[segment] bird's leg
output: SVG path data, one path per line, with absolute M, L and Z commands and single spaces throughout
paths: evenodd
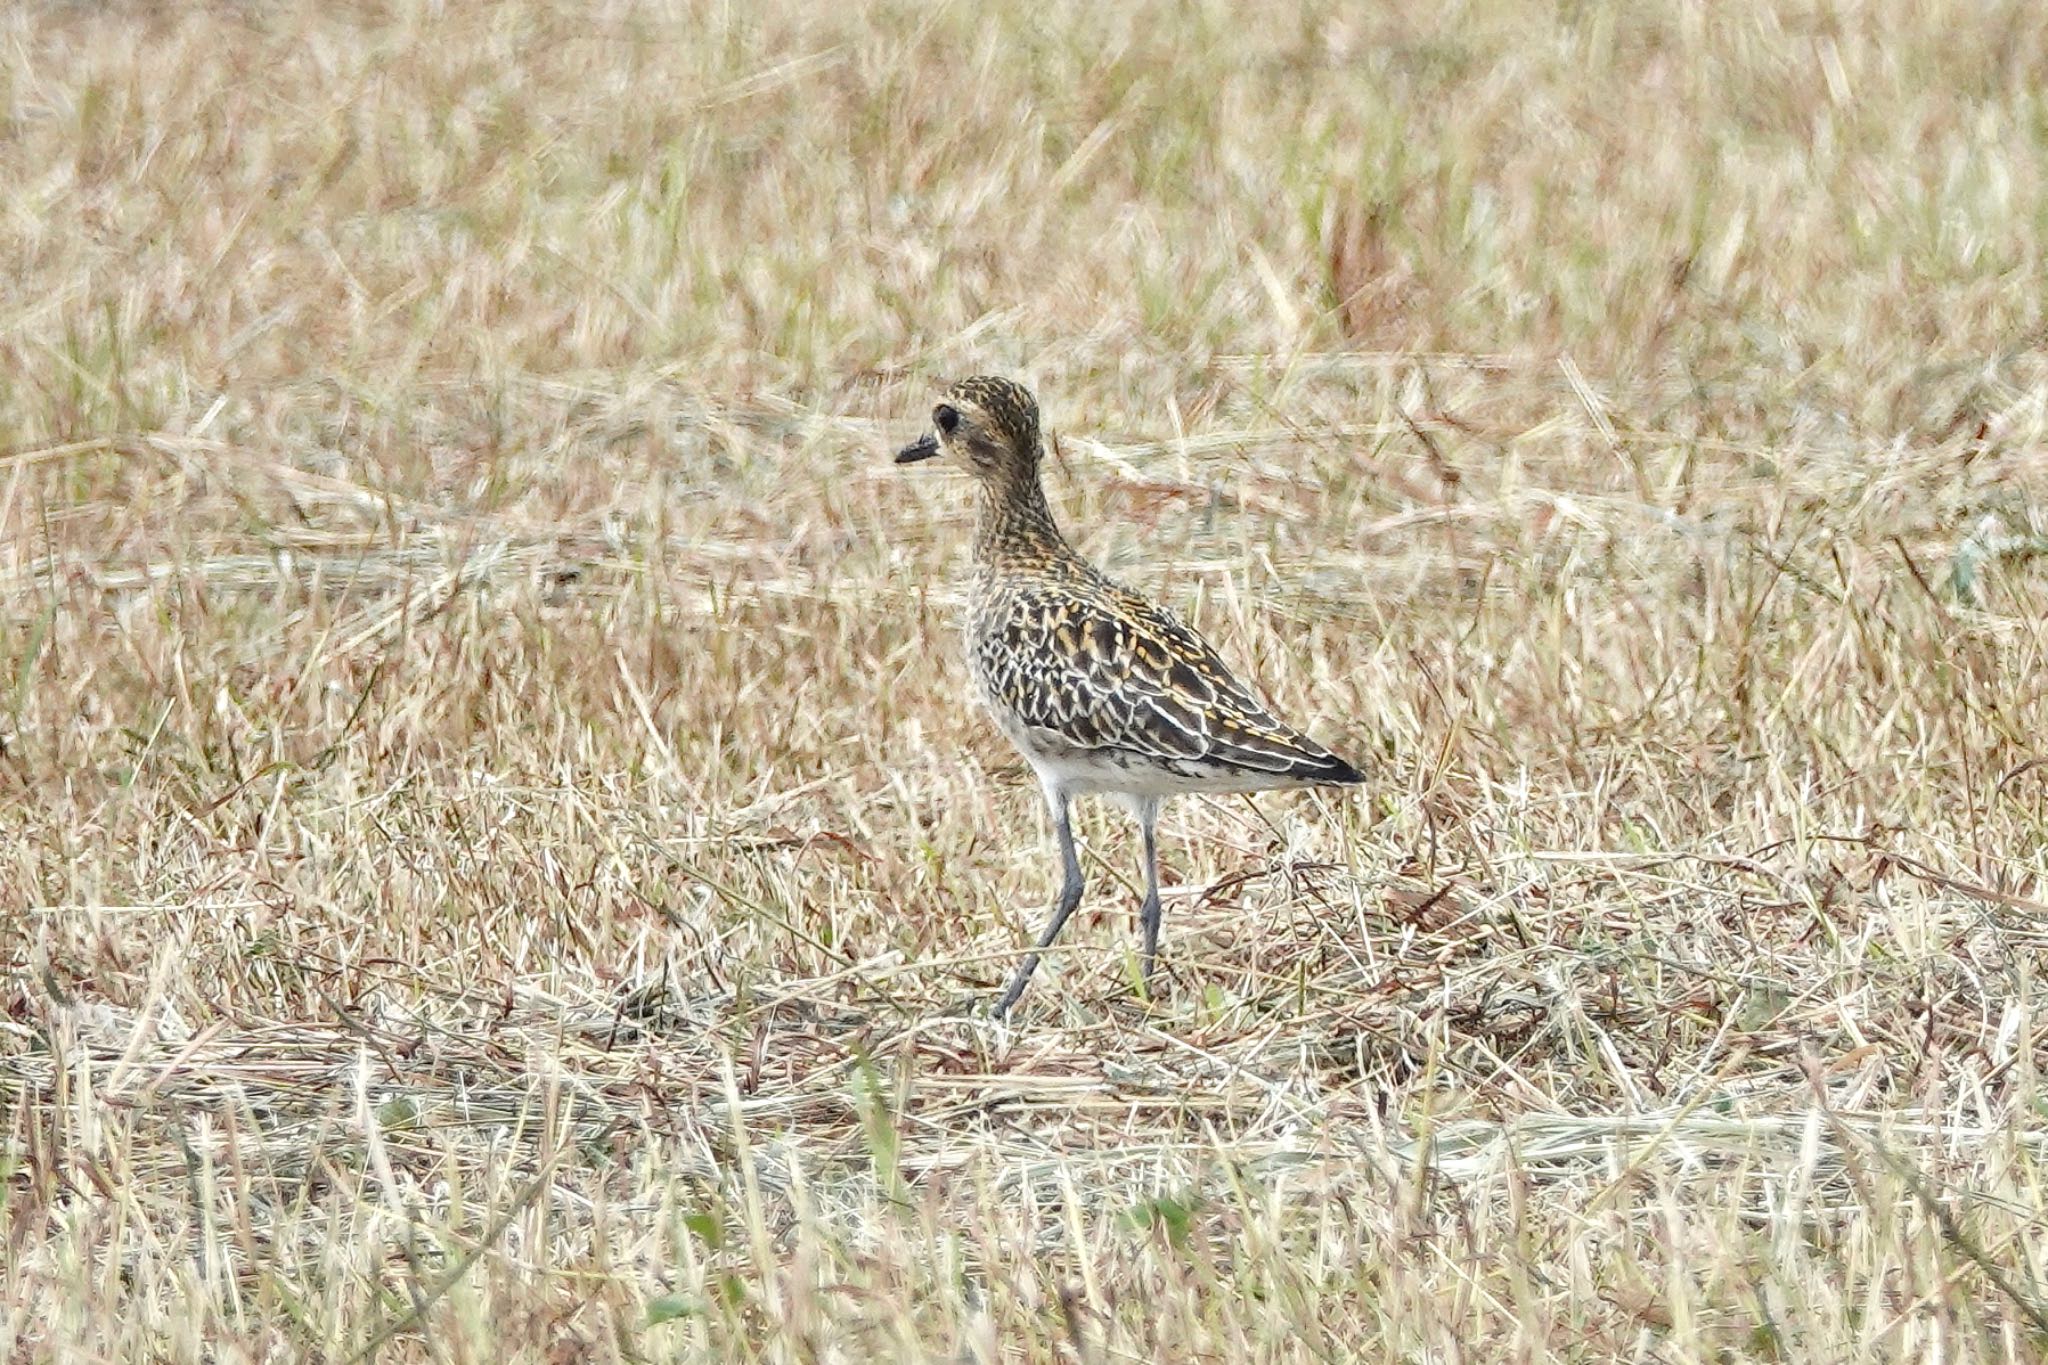
M 1153 799 L 1142 804 L 1136 812 L 1141 826 L 1146 879 L 1146 891 L 1140 914 L 1142 937 L 1142 978 L 1148 998 L 1152 993 L 1151 988 L 1157 961 L 1157 948 L 1162 916 L 1159 886 L 1159 872 L 1156 832 L 1160 803 Z
M 1065 793 L 1047 792 L 1063 865 L 1063 883 L 1051 917 L 1035 948 L 1027 955 L 1016 971 L 993 1011 L 995 1018 L 1004 1017 L 1024 990 L 1037 965 L 1042 951 L 1051 945 L 1082 898 L 1084 887 L 1084 879 L 1075 846 L 1069 815 L 1069 802 Z

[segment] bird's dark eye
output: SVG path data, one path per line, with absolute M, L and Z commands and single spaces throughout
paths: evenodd
M 934 409 L 933 419 L 936 426 L 942 433 L 949 435 L 953 433 L 960 421 L 960 416 L 957 410 L 949 405 L 941 404 Z

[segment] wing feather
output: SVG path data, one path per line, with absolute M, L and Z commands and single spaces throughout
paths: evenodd
M 1238 680 L 1208 643 L 1172 614 L 1104 580 L 1091 592 L 1030 593 L 1012 600 L 977 640 L 982 673 L 1019 721 L 1084 751 L 1155 764 L 1192 777 L 1228 773 L 1272 776 L 1278 782 L 1356 782 L 1357 770 L 1279 719 Z

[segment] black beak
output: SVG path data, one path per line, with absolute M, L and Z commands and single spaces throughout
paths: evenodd
M 935 434 L 928 432 L 914 443 L 901 449 L 893 459 L 896 464 L 908 464 L 932 458 L 940 454 L 940 448 Z

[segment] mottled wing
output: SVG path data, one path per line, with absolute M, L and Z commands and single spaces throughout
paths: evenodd
M 1024 594 L 980 643 L 983 673 L 1017 720 L 1079 749 L 1126 762 L 1149 763 L 1192 778 L 1223 775 L 1270 776 L 1276 785 L 1298 782 L 1348 783 L 1361 780 L 1356 769 L 1275 717 L 1236 679 L 1209 645 L 1173 615 L 1111 584 L 1101 583 L 1090 593 Z

